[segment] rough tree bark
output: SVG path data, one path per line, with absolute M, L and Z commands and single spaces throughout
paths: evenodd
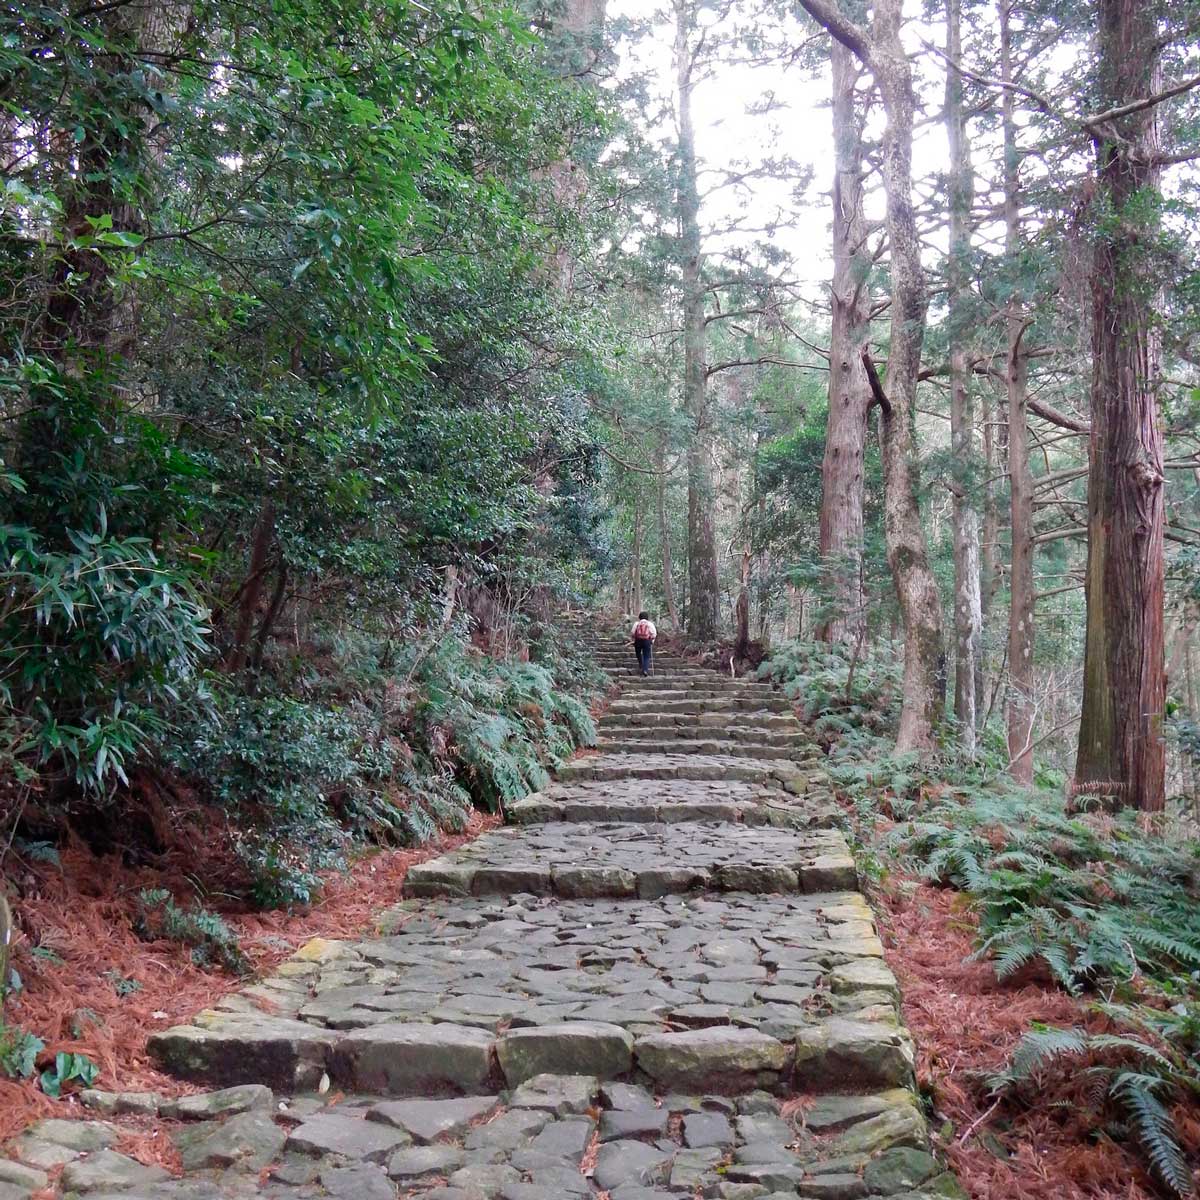
M 996 499 L 995 480 L 998 459 L 996 451 L 997 440 L 990 390 L 984 390 L 981 397 L 981 421 L 985 476 L 983 492 L 983 522 L 981 552 L 981 600 L 983 620 L 986 625 L 999 584 L 999 571 L 997 548 L 999 528 L 999 517 Z
M 1074 790 L 1108 797 L 1111 804 L 1159 812 L 1165 805 L 1165 751 L 1161 728 L 1165 699 L 1163 606 L 1165 513 L 1162 434 L 1156 409 L 1161 347 L 1152 320 L 1158 292 L 1149 248 L 1159 186 L 1156 109 L 1151 106 L 1093 126 L 1097 162 L 1092 287 L 1093 317 L 1086 638 L 1083 700 Z M 1158 5 L 1139 0 L 1099 0 L 1100 96 L 1106 110 L 1147 98 L 1155 92 L 1159 68 Z
M 1034 677 L 1035 591 L 1033 572 L 1033 484 L 1029 461 L 1027 397 L 1028 357 L 1022 343 L 1027 326 L 1018 299 L 1010 300 L 1006 314 L 1007 348 L 1005 367 L 1011 526 L 1010 599 L 1008 637 L 1008 678 L 1007 743 L 1011 776 L 1020 784 L 1031 785 L 1033 776 Z M 1007 87 L 1002 92 L 1002 116 L 1004 147 L 1004 206 L 1007 256 L 1014 263 L 1019 252 L 1021 235 L 1019 161 L 1016 133 L 1013 92 Z M 998 0 L 1001 39 L 1001 68 L 1003 81 L 1011 84 L 1013 73 L 1010 21 L 1011 0 Z
M 863 351 L 874 396 L 881 409 L 880 433 L 885 485 L 884 510 L 887 551 L 904 627 L 904 691 L 897 741 L 897 751 L 932 749 L 944 704 L 945 679 L 940 598 L 929 560 L 917 496 L 919 478 L 911 430 L 925 328 L 927 297 L 912 195 L 912 139 L 915 102 L 910 64 L 900 37 L 902 0 L 876 0 L 870 31 L 847 19 L 831 0 L 800 0 L 807 11 L 858 58 L 873 76 L 887 114 L 881 154 L 891 261 L 891 327 L 886 389 Z
M 829 405 L 823 462 L 819 542 L 822 559 L 829 564 L 831 611 L 816 633 L 825 642 L 853 645 L 865 616 L 862 577 L 864 457 L 871 391 L 862 359 L 862 349 L 869 337 L 870 294 L 866 283 L 871 264 L 863 202 L 863 111 L 854 94 L 861 71 L 851 51 L 835 39 L 831 47 L 833 130 L 836 162 L 832 196 L 832 241 L 834 265 L 831 292 Z
M 950 154 L 949 203 L 949 322 L 952 340 L 949 357 L 951 401 L 951 436 L 954 465 L 953 526 L 955 578 L 954 611 L 956 642 L 955 673 L 955 708 L 961 745 L 969 754 L 975 751 L 981 676 L 982 612 L 979 517 L 971 496 L 975 482 L 974 419 L 970 374 L 967 258 L 970 252 L 971 219 L 974 185 L 964 107 L 962 78 L 957 71 L 947 70 L 945 108 Z M 947 54 L 952 61 L 961 61 L 961 0 L 947 0 Z
M 657 475 L 656 483 L 657 491 L 656 495 L 658 524 L 662 569 L 664 603 L 672 629 L 678 632 L 680 625 L 674 592 L 673 565 L 670 531 L 666 510 L 666 498 L 665 443 L 660 441 L 656 463 Z
M 269 568 L 269 555 L 275 540 L 276 522 L 276 506 L 272 498 L 263 498 L 252 538 L 246 579 L 242 586 L 238 600 L 238 613 L 233 642 L 227 664 L 230 671 L 240 671 L 246 664 L 253 622 L 264 587 L 265 578 Z
M 640 494 L 635 503 L 635 514 L 633 548 L 631 575 L 632 607 L 637 611 L 641 611 L 644 605 L 642 573 L 641 564 L 642 559 L 643 527 L 643 512 Z
M 687 456 L 688 486 L 688 550 L 689 598 L 686 630 L 693 641 L 712 642 L 717 638 L 719 589 L 714 513 L 715 497 L 712 474 L 712 417 L 707 389 L 706 356 L 705 292 L 702 280 L 702 252 L 699 219 L 699 198 L 692 105 L 694 59 L 689 36 L 693 23 L 693 6 L 690 0 L 676 0 L 676 31 L 674 49 L 677 89 L 678 122 L 677 203 L 682 259 L 681 282 L 683 291 L 684 375 L 684 404 L 693 424 Z
M 745 662 L 749 656 L 750 636 L 750 586 L 752 553 L 750 547 L 745 547 L 742 554 L 739 579 L 740 586 L 735 608 L 735 623 L 734 658 L 739 665 Z

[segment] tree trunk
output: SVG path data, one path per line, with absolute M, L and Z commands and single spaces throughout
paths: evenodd
M 751 571 L 751 551 L 749 547 L 743 550 L 740 571 L 740 587 L 735 609 L 735 627 L 734 658 L 739 665 L 748 659 L 750 642 L 750 594 L 749 590 Z
M 233 644 L 228 663 L 229 671 L 239 671 L 245 664 L 255 614 L 262 593 L 268 566 L 268 558 L 275 535 L 275 502 L 267 497 L 262 502 L 252 537 L 247 579 L 241 590 Z
M 1165 805 L 1165 751 L 1162 729 L 1165 694 L 1163 623 L 1165 518 L 1162 435 L 1156 410 L 1161 345 L 1151 317 L 1157 308 L 1157 284 L 1147 243 L 1154 236 L 1159 194 L 1158 142 L 1155 110 L 1150 106 L 1124 117 L 1096 135 L 1097 177 L 1092 287 L 1093 319 L 1086 638 L 1083 700 L 1074 790 L 1109 797 L 1112 804 L 1159 812 Z M 1102 107 L 1125 105 L 1153 94 L 1158 76 L 1157 6 L 1140 0 L 1099 0 Z
M 940 597 L 930 564 L 917 496 L 919 480 L 912 429 L 925 327 L 927 296 L 912 194 L 912 144 L 915 101 L 910 64 L 900 36 L 902 0 L 876 0 L 870 33 L 847 19 L 832 0 L 800 0 L 808 12 L 856 54 L 873 75 L 887 115 L 882 148 L 882 170 L 886 201 L 886 220 L 891 256 L 890 344 L 886 390 L 868 366 L 873 393 L 881 409 L 881 442 L 884 476 L 884 522 L 888 556 L 904 627 L 904 668 L 903 697 L 896 748 L 899 752 L 932 749 L 944 704 L 945 680 Z
M 634 610 L 639 612 L 643 609 L 644 601 L 641 565 L 642 553 L 642 530 L 643 516 L 640 495 L 635 504 L 635 517 L 632 566 L 631 572 L 632 606 Z
M 1009 688 L 1008 697 L 1007 746 L 1011 774 L 1016 782 L 1029 786 L 1033 781 L 1034 673 L 1033 484 L 1029 464 L 1027 402 L 1028 357 L 1022 345 L 1026 325 L 1018 300 L 1009 302 L 1006 318 L 1007 352 L 1005 368 L 1011 524 L 1010 599 L 1008 637 Z M 1004 148 L 1004 204 L 1007 254 L 1013 263 L 1020 250 L 1019 162 L 1012 90 L 1005 88 L 1001 96 Z M 1013 75 L 1009 0 L 999 0 L 1002 78 L 1010 83 Z
M 677 203 L 682 255 L 683 321 L 684 343 L 684 406 L 693 423 L 687 457 L 688 481 L 688 561 L 689 577 L 688 636 L 696 642 L 713 642 L 717 636 L 719 589 L 714 515 L 715 497 L 712 476 L 712 421 L 707 392 L 705 298 L 701 277 L 702 261 L 697 171 L 692 111 L 692 51 L 688 40 L 693 16 L 690 0 L 676 0 L 675 66 L 676 70 L 679 133 Z
M 954 70 L 946 71 L 946 115 L 951 161 L 949 191 L 949 324 L 952 339 L 950 351 L 951 435 L 955 482 L 953 505 L 955 584 L 954 612 L 956 639 L 955 680 L 955 713 L 958 721 L 960 744 L 969 753 L 975 753 L 978 712 L 982 631 L 982 601 L 980 579 L 979 519 L 972 497 L 975 484 L 974 422 L 968 347 L 969 314 L 965 311 L 969 282 L 967 267 L 971 236 L 971 212 L 974 187 L 964 109 L 962 77 Z M 947 0 L 947 54 L 952 61 L 961 61 L 961 0 Z
M 984 623 L 988 620 L 999 584 L 998 552 L 999 520 L 994 481 L 998 469 L 997 442 L 990 388 L 982 392 L 981 417 L 985 478 L 983 493 L 983 524 L 981 548 L 981 605 Z
M 557 43 L 555 48 L 559 74 L 586 84 L 594 82 L 593 71 L 600 56 L 606 17 L 607 0 L 566 0 L 563 10 L 554 23 L 551 32 Z M 550 173 L 555 201 L 564 208 L 577 213 L 582 211 L 588 188 L 587 168 L 569 156 L 551 165 Z M 560 245 L 555 254 L 555 265 L 560 288 L 565 292 L 572 291 L 577 259 L 571 247 Z
M 664 445 L 660 443 L 657 459 L 657 510 L 662 568 L 664 602 L 671 627 L 675 632 L 681 628 L 675 600 L 670 532 L 666 513 L 665 452 Z
M 822 498 L 820 514 L 820 552 L 828 570 L 830 614 L 817 631 L 818 639 L 831 643 L 854 645 L 865 614 L 862 581 L 864 456 L 871 391 L 860 353 L 869 336 L 870 297 L 867 282 L 871 265 L 863 203 L 863 115 L 854 95 L 860 71 L 850 50 L 835 40 L 831 48 L 833 131 L 836 161 L 832 198 L 832 239 L 834 267 L 831 291 L 831 326 L 827 429 L 822 471 Z

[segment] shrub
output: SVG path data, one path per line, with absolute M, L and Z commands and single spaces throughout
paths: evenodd
M 114 443 L 136 443 L 152 434 L 148 424 L 130 415 L 118 426 L 102 402 L 104 378 L 71 378 L 45 362 L 25 361 L 23 383 L 36 398 L 37 429 L 26 430 L 27 446 L 37 445 L 19 474 L 0 474 L 0 497 L 8 517 L 0 526 L 0 555 L 5 567 L 5 588 L 0 606 L 0 744 L 17 763 L 66 775 L 87 792 L 100 793 L 126 778 L 126 768 L 165 724 L 157 706 L 169 704 L 207 651 L 207 613 L 184 574 L 164 560 L 141 530 L 166 491 L 163 479 L 145 480 L 117 472 L 107 458 Z
M 198 905 L 194 905 L 186 911 L 179 908 L 170 892 L 165 889 L 147 889 L 139 893 L 140 912 L 136 925 L 137 934 L 147 940 L 164 939 L 179 942 L 190 947 L 193 961 L 202 966 L 214 963 L 236 974 L 248 973 L 249 965 L 238 944 L 237 938 L 220 916 Z
M 19 1078 L 27 1078 L 32 1075 L 35 1069 L 37 1056 L 44 1047 L 44 1043 L 39 1039 L 18 1026 L 9 1025 L 0 1018 L 0 1072 L 10 1077 Z

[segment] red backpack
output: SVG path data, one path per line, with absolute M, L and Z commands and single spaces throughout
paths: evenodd
M 646 640 L 650 639 L 652 635 L 652 626 L 650 622 L 646 620 L 641 620 L 635 626 L 633 632 L 634 638 Z

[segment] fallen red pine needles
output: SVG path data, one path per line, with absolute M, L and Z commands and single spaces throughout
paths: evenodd
M 175 1096 L 194 1089 L 158 1072 L 145 1051 L 148 1034 L 183 1021 L 245 984 L 238 977 L 196 966 L 186 946 L 168 940 L 142 942 L 133 931 L 140 890 L 167 886 L 183 904 L 195 896 L 186 855 L 175 856 L 169 867 L 126 867 L 118 854 L 99 857 L 75 840 L 61 849 L 61 870 L 48 864 L 20 862 L 18 917 L 23 935 L 13 959 L 25 986 L 5 1004 L 4 1018 L 41 1038 L 46 1044 L 39 1066 L 60 1050 L 87 1054 L 102 1070 L 96 1085 L 108 1090 L 147 1090 Z M 256 974 L 270 969 L 311 937 L 351 937 L 369 930 L 379 912 L 399 899 L 407 868 L 470 840 L 499 820 L 475 813 L 465 831 L 415 849 L 387 850 L 365 855 L 343 872 L 326 873 L 321 898 L 305 911 L 249 912 L 205 896 L 204 903 L 221 911 Z M 7 1140 L 39 1117 L 83 1115 L 73 1098 L 54 1101 L 40 1092 L 36 1080 L 16 1081 L 0 1078 L 0 1143 Z M 170 1148 L 147 1124 L 147 1136 L 135 1140 L 138 1158 L 172 1166 Z M 119 995 L 115 983 L 130 980 L 128 994 Z
M 886 957 L 903 991 L 903 1016 L 916 1041 L 918 1083 L 933 1098 L 938 1118 L 948 1121 L 951 1131 L 942 1149 L 974 1200 L 1146 1200 L 1161 1195 L 1137 1160 L 1120 1145 L 1092 1134 L 1082 1075 L 1052 1080 L 1035 1108 L 1023 1109 L 1009 1103 L 993 1106 L 980 1078 L 1002 1069 L 1018 1041 L 1035 1021 L 1111 1032 L 1106 1021 L 1057 988 L 1027 974 L 1005 982 L 998 981 L 990 963 L 971 961 L 975 921 L 959 893 L 896 875 L 881 898 L 886 910 L 881 914 Z M 1188 1153 L 1200 1154 L 1200 1116 L 1193 1107 L 1179 1105 L 1174 1114 Z

